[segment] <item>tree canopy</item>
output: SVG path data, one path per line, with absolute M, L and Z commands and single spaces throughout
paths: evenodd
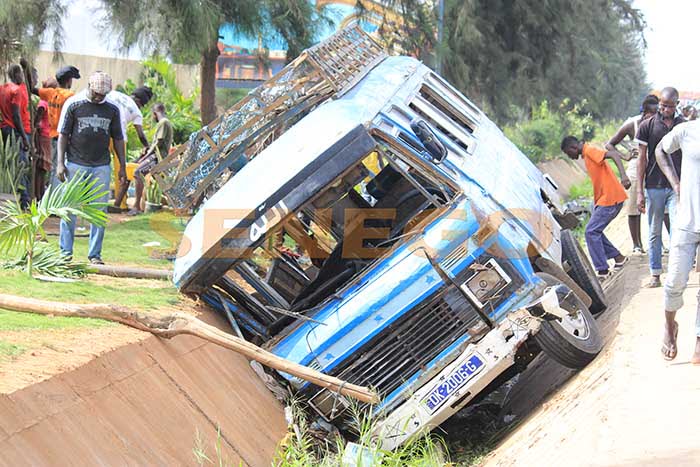
M 181 63 L 201 63 L 201 95 L 202 121 L 206 124 L 215 118 L 215 67 L 219 52 L 217 45 L 221 27 L 230 28 L 238 33 L 266 38 L 277 36 L 284 40 L 288 48 L 287 59 L 291 60 L 303 50 L 314 43 L 316 29 L 325 19 L 308 0 L 153 0 L 147 3 L 140 0 L 102 0 L 106 13 L 102 27 L 115 33 L 125 49 L 138 45 L 146 52 L 163 54 Z
M 62 43 L 61 24 L 62 18 L 65 13 L 65 4 L 60 0 L 28 0 L 24 1 L 0 1 L 0 65 L 3 69 L 2 76 L 8 63 L 19 60 L 22 56 L 26 58 L 33 56 L 38 49 L 44 32 L 51 33 L 54 49 L 58 50 Z
M 585 104 L 583 109 L 600 118 L 617 118 L 634 113 L 647 89 L 642 53 L 645 45 L 643 35 L 645 24 L 642 14 L 632 6 L 632 0 L 593 0 L 585 2 L 571 0 L 444 0 L 444 33 L 441 42 L 436 33 L 438 20 L 437 1 L 434 9 L 427 9 L 427 3 L 419 0 L 389 0 L 388 5 L 400 11 L 404 19 L 402 29 L 408 33 L 400 35 L 399 45 L 407 52 L 418 51 L 418 57 L 431 64 L 437 52 L 442 59 L 442 73 L 451 82 L 499 121 L 517 119 L 525 115 L 538 103 L 545 99 L 557 105 L 568 97 L 573 104 Z M 396 42 L 397 34 L 395 28 L 385 27 L 380 30 L 389 41 Z

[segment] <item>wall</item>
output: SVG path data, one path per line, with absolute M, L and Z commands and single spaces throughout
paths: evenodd
M 142 68 L 139 61 L 125 59 L 63 53 L 58 62 L 54 62 L 54 53 L 47 51 L 40 51 L 35 60 L 35 66 L 38 71 L 40 81 L 55 75 L 56 70 L 65 65 L 75 65 L 81 72 L 81 80 L 74 80 L 73 90 L 83 90 L 87 84 L 87 77 L 93 72 L 99 70 L 106 72 L 111 75 L 114 85 L 120 84 L 129 79 L 139 84 L 139 75 Z M 199 85 L 199 66 L 179 65 L 174 65 L 177 76 L 177 81 L 180 88 L 187 94 L 197 89 Z

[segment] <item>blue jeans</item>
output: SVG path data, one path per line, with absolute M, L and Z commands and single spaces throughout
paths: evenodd
M 678 311 L 683 305 L 683 293 L 686 287 L 700 241 L 700 233 L 690 232 L 682 230 L 674 230 L 672 239 L 668 265 L 668 274 L 665 281 L 664 290 L 665 311 Z M 696 318 L 696 336 L 700 337 L 700 293 L 699 291 Z
M 592 215 L 586 228 L 585 235 L 586 243 L 595 269 L 600 272 L 608 271 L 609 267 L 607 260 L 617 257 L 620 253 L 605 236 L 604 231 L 608 225 L 620 212 L 624 203 L 620 203 L 610 206 L 595 206 Z
M 86 179 L 92 179 L 94 178 L 98 180 L 98 188 L 105 191 L 105 195 L 95 201 L 107 202 L 111 171 L 110 170 L 110 165 L 106 165 L 94 167 L 84 166 L 66 161 L 65 163 L 68 173 L 68 177 L 81 176 Z M 71 215 L 69 223 L 61 219 L 60 226 L 59 245 L 63 254 L 72 256 L 73 252 L 75 225 L 76 217 Z M 101 258 L 101 252 L 105 228 L 91 225 L 89 239 L 89 243 L 88 258 Z
M 668 209 L 672 227 L 675 213 L 675 208 L 677 200 L 675 193 L 671 188 L 646 188 L 646 207 L 649 224 L 649 244 L 648 251 L 651 275 L 660 275 L 662 272 L 662 265 L 661 261 L 662 253 L 662 230 L 665 210 Z

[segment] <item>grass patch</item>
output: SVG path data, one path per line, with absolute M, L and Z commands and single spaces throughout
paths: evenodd
M 593 199 L 593 187 L 590 179 L 586 178 L 583 182 L 572 186 L 569 193 L 569 199 L 573 199 L 571 200 L 582 198 Z
M 41 315 L 37 314 L 16 312 L 0 309 L 0 331 L 36 330 L 59 329 L 86 327 L 96 327 L 116 325 L 115 323 L 97 319 L 61 317 Z
M 133 285 L 138 280 L 125 280 L 117 278 L 109 278 L 109 283 L 99 283 L 89 280 L 85 280 L 68 283 L 62 283 L 44 282 L 30 278 L 21 272 L 13 271 L 0 271 L 0 289 L 5 293 L 47 300 L 77 303 L 111 303 L 143 309 L 153 309 L 177 303 L 178 299 L 178 293 L 174 286 L 168 281 L 160 281 L 158 286 L 145 285 L 141 286 Z
M 103 259 L 109 264 L 123 264 L 144 266 L 163 269 L 172 267 L 172 262 L 164 259 L 154 259 L 149 256 L 154 247 L 143 247 L 144 243 L 159 242 L 160 246 L 154 248 L 160 250 L 177 248 L 186 224 L 186 220 L 177 217 L 167 210 L 152 214 L 144 214 L 114 225 L 108 225 L 105 232 L 102 253 Z M 88 237 L 76 237 L 74 247 L 74 256 L 77 260 L 86 261 L 88 248 Z M 51 241 L 57 241 L 56 236 Z
M 11 359 L 15 358 L 25 352 L 27 348 L 22 346 L 3 341 L 0 340 L 0 361 Z

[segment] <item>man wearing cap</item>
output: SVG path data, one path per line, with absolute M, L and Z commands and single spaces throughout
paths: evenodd
M 65 102 L 59 121 L 59 135 L 57 157 L 57 177 L 62 181 L 75 176 L 98 180 L 97 188 L 106 194 L 96 201 L 107 202 L 110 179 L 110 140 L 112 140 L 120 162 L 118 177 L 123 183 L 126 179 L 125 166 L 125 147 L 119 106 L 106 97 L 112 88 L 111 78 L 107 73 L 97 71 L 89 77 L 87 89 L 73 96 Z M 105 228 L 92 225 L 90 231 L 88 258 L 92 264 L 104 264 L 101 257 L 101 251 Z M 61 219 L 59 245 L 64 255 L 72 256 L 75 225 L 75 217 L 71 216 L 70 223 Z
M 55 75 L 56 80 L 50 79 L 44 81 L 41 88 L 33 89 L 32 92 L 37 95 L 48 104 L 47 114 L 49 127 L 49 136 L 51 140 L 51 173 L 49 183 L 56 186 L 59 182 L 56 176 L 58 131 L 58 124 L 63 106 L 67 99 L 74 95 L 71 90 L 73 79 L 80 79 L 80 74 L 78 69 L 73 66 L 64 66 L 57 71 Z
M 28 165 L 27 152 L 29 148 L 29 137 L 31 131 L 28 94 L 24 82 L 24 75 L 21 66 L 13 63 L 8 69 L 8 75 L 10 82 L 0 86 L 0 112 L 1 116 L 0 125 L 3 141 L 7 142 L 8 138 L 12 135 L 15 141 L 19 141 L 19 155 L 20 161 Z M 28 192 L 30 181 L 26 175 L 21 181 L 23 187 L 19 191 L 21 204 L 24 209 L 30 204 Z
M 131 96 L 125 94 L 115 90 L 112 90 L 107 97 L 118 105 L 120 110 L 122 129 L 124 133 L 124 141 L 127 142 L 127 128 L 128 124 L 133 125 L 137 133 L 139 139 L 144 149 L 149 146 L 148 140 L 143 131 L 143 117 L 140 109 L 146 105 L 152 96 L 152 92 L 149 87 L 143 86 L 134 90 Z M 120 194 L 125 191 L 126 185 L 119 184 L 117 175 L 121 167 L 118 158 L 113 151 L 113 168 L 114 174 L 116 199 L 115 200 L 114 209 L 110 206 L 107 211 L 121 212 L 127 209 L 126 196 Z

